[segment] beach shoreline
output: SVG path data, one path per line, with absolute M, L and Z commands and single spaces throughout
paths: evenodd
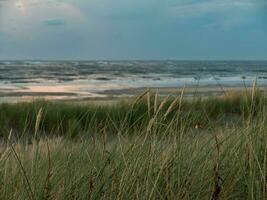
M 19 90 L 6 90 L 0 89 L 0 103 L 32 101 L 37 100 L 44 100 L 67 101 L 75 101 L 80 102 L 84 101 L 103 102 L 115 101 L 125 99 L 131 99 L 135 97 L 140 95 L 146 91 L 149 90 L 151 94 L 157 93 L 161 96 L 174 95 L 180 95 L 183 90 L 184 92 L 184 98 L 191 98 L 195 96 L 202 97 L 220 97 L 232 92 L 235 93 L 240 93 L 246 91 L 252 90 L 252 86 L 245 87 L 237 86 L 202 86 L 174 87 L 140 87 L 136 88 L 114 89 L 93 92 L 85 92 L 81 87 L 73 85 L 74 86 L 60 87 L 56 87 L 56 85 L 52 91 L 50 87 L 46 88 L 48 86 L 38 86 L 38 89 L 26 88 Z M 258 86 L 256 90 L 266 90 L 266 87 L 262 86 Z

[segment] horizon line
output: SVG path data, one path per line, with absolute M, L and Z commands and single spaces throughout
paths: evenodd
M 28 59 L 24 58 L 22 59 L 0 59 L 0 62 L 7 61 L 70 61 L 68 62 L 75 61 L 200 61 L 198 62 L 205 61 L 240 61 L 244 62 L 255 61 L 260 61 L 267 62 L 267 59 Z

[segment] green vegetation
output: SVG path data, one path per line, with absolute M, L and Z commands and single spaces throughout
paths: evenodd
M 122 101 L 111 105 L 99 104 L 85 104 L 57 102 L 39 101 L 29 103 L 7 104 L 0 104 L 0 135 L 7 136 L 11 128 L 18 138 L 26 135 L 32 136 L 35 131 L 37 118 L 39 117 L 38 128 L 38 134 L 45 136 L 51 135 L 75 138 L 80 137 L 90 137 L 95 133 L 104 129 L 110 134 L 117 134 L 118 130 L 125 134 L 131 134 L 142 129 L 146 129 L 152 118 L 157 122 L 157 127 L 165 129 L 166 124 L 174 123 L 178 126 L 186 128 L 191 128 L 198 123 L 204 126 L 210 125 L 210 121 L 224 124 L 233 121 L 246 119 L 250 116 L 259 113 L 267 103 L 267 99 L 263 93 L 255 93 L 252 100 L 251 92 L 240 94 L 227 94 L 227 96 L 219 98 L 213 97 L 202 99 L 198 97 L 185 101 L 182 93 L 176 97 L 171 96 L 167 97 L 160 97 L 157 94 L 151 95 L 147 92 L 137 98 L 136 102 Z
M 229 94 L 221 98 L 214 98 L 183 100 L 183 93 L 176 97 L 161 97 L 145 93 L 134 102 L 130 103 L 124 102 L 112 105 L 98 105 L 43 102 L 12 104 L 1 104 L 0 109 L 0 115 L 2 142 L 0 158 L 0 199 L 175 199 L 267 199 L 267 139 L 266 135 L 267 127 L 267 99 L 265 93 L 259 93 L 254 89 L 243 94 Z

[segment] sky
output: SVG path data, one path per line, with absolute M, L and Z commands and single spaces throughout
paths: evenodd
M 168 59 L 179 60 L 267 60 L 267 0 L 0 0 L 0 60 L 19 59 L 76 60 L 93 60 L 97 59 L 114 60 L 125 60 L 129 59 L 152 60 Z

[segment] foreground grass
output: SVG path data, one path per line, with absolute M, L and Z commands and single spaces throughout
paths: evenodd
M 0 156 L 0 199 L 267 199 L 267 193 L 267 136 L 266 98 L 264 94 L 258 95 L 253 91 L 246 94 L 216 99 L 182 101 L 182 95 L 169 100 L 161 99 L 145 94 L 136 101 L 134 105 L 121 104 L 108 107 L 84 106 L 54 103 L 39 102 L 29 104 L 1 105 L 1 118 L 6 120 L 2 127 L 3 143 Z M 20 120 L 27 128 L 13 126 L 8 131 L 10 120 Z M 75 124 L 80 129 L 72 129 L 71 133 L 63 133 L 74 126 L 68 120 L 76 120 Z M 193 128 L 197 122 L 200 128 Z M 30 115 L 33 119 L 29 120 Z
M 174 134 L 162 137 L 156 136 L 147 136 L 123 137 L 119 135 L 108 142 L 100 139 L 75 142 L 59 138 L 35 141 L 31 144 L 14 144 L 2 148 L 0 163 L 1 184 L 0 191 L 0 199 L 266 199 L 266 169 L 267 149 L 266 128 L 266 119 L 260 123 L 236 129 L 214 129 L 207 133 L 190 134 L 179 130 L 169 129 Z M 139 134 L 146 134 L 141 130 Z

